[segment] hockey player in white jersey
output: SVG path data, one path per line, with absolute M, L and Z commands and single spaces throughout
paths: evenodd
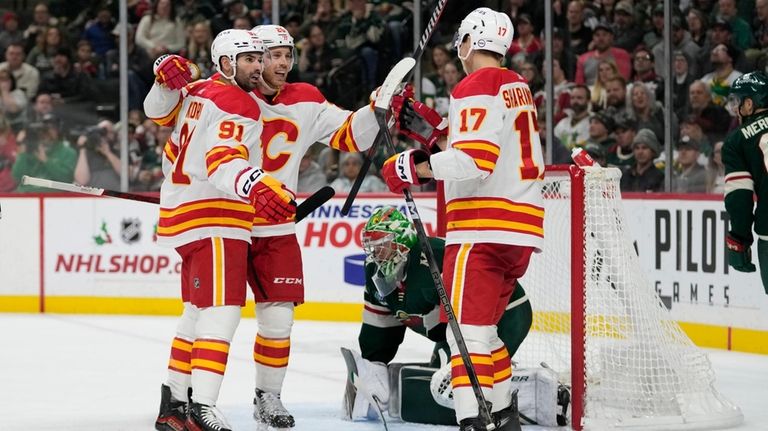
M 477 8 L 461 22 L 455 44 L 467 77 L 458 84 L 451 95 L 448 123 L 449 133 L 445 150 L 431 155 L 423 150 L 410 150 L 395 155 L 385 162 L 382 172 L 392 192 L 400 192 L 406 187 L 432 177 L 445 181 L 447 234 L 443 271 L 444 283 L 452 304 L 483 393 L 491 408 L 497 430 L 520 430 L 517 408 L 510 390 L 510 374 L 501 372 L 510 368 L 510 357 L 495 328 L 513 291 L 516 280 L 524 275 L 532 252 L 538 251 L 543 243 L 543 208 L 540 191 L 544 168 L 533 97 L 524 78 L 499 66 L 513 39 L 513 27 L 508 15 L 485 8 Z M 447 335 L 452 354 L 452 381 L 457 419 L 462 430 L 485 430 L 486 426 L 480 418 L 478 404 L 451 331 Z M 417 121 L 401 121 L 401 128 L 423 137 L 422 142 L 431 143 L 445 127 L 439 116 L 426 114 L 424 107 L 419 107 Z
M 353 112 L 342 109 L 328 102 L 315 86 L 304 83 L 287 83 L 286 78 L 294 63 L 295 51 L 292 37 L 283 27 L 275 25 L 258 26 L 252 30 L 264 44 L 269 53 L 269 60 L 263 72 L 254 96 L 261 111 L 264 128 L 258 150 L 251 153 L 249 160 L 292 190 L 297 186 L 300 160 L 314 142 L 321 142 L 335 149 L 347 152 L 357 152 L 369 149 L 379 130 L 371 105 Z M 253 355 L 256 369 L 256 379 L 254 405 L 254 418 L 261 423 L 277 428 L 289 428 L 295 426 L 295 420 L 283 405 L 280 396 L 290 354 L 290 337 L 294 316 L 294 307 L 304 302 L 302 261 L 293 220 L 277 221 L 256 217 L 253 221 L 250 252 L 249 283 L 254 293 L 259 327 L 254 343 Z M 158 93 L 151 102 L 165 124 L 173 124 L 180 119 L 174 105 L 185 97 L 185 89 L 160 98 Z
M 167 384 L 162 386 L 160 411 L 156 424 L 157 430 L 225 431 L 231 429 L 215 405 L 227 364 L 230 343 L 240 319 L 241 308 L 245 303 L 250 233 L 254 216 L 281 223 L 295 216 L 294 196 L 277 180 L 262 170 L 249 156 L 258 149 L 258 139 L 263 129 L 260 110 L 254 102 L 252 91 L 260 79 L 265 48 L 252 32 L 241 30 L 227 30 L 217 36 L 211 47 L 212 60 L 221 76 L 184 86 L 184 98 L 178 96 L 178 87 L 194 77 L 186 71 L 186 60 L 176 57 L 159 59 L 156 69 L 158 78 L 147 99 L 159 98 L 173 101 L 177 118 L 165 152 L 169 163 L 160 194 L 160 217 L 157 230 L 159 244 L 176 248 L 182 259 L 181 289 L 184 308 L 172 345 Z M 154 103 L 144 103 L 148 117 L 167 117 L 166 113 L 157 111 Z M 193 389 L 187 406 L 188 387 Z

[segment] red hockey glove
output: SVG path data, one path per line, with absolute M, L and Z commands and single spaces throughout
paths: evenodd
M 238 176 L 236 184 L 236 191 L 238 195 L 249 200 L 256 210 L 256 216 L 265 218 L 268 222 L 284 222 L 295 218 L 296 209 L 295 196 L 285 185 L 258 168 L 249 168 L 242 171 Z
M 413 88 L 410 84 L 406 84 L 402 91 L 394 95 L 393 96 L 390 105 L 390 109 L 392 114 L 392 118 L 399 120 L 403 106 L 407 101 L 412 100 L 415 93 Z
M 164 85 L 171 90 L 177 90 L 189 83 L 199 79 L 200 75 L 199 67 L 185 58 L 174 54 L 166 54 L 157 58 L 154 63 L 154 72 L 157 82 Z
M 408 150 L 394 155 L 385 161 L 381 169 L 381 173 L 389 189 L 394 193 L 400 193 L 412 184 L 427 184 L 431 179 L 427 178 L 422 179 L 417 176 L 416 169 L 416 165 L 429 160 L 429 153 L 423 150 Z
M 397 127 L 406 136 L 419 142 L 429 149 L 432 154 L 440 151 L 437 145 L 438 140 L 448 134 L 448 121 L 439 115 L 435 110 L 420 102 L 411 100 L 404 103 L 399 117 Z
M 729 233 L 726 238 L 726 242 L 728 250 L 728 259 L 729 265 L 739 272 L 756 272 L 756 267 L 752 262 L 750 245 L 738 238 Z

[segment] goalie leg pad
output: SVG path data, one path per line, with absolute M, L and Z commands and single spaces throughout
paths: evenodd
M 456 425 L 456 415 L 452 408 L 445 407 L 436 402 L 430 391 L 432 377 L 435 373 L 435 368 L 416 365 L 404 365 L 400 370 L 399 379 L 400 415 L 403 421 L 419 423 L 442 425 Z M 450 382 L 450 368 L 447 368 L 448 381 Z
M 355 421 L 376 420 L 379 416 L 377 409 L 373 406 L 368 398 L 362 394 L 355 383 L 360 373 L 358 366 L 358 359 L 363 360 L 358 353 L 342 347 L 341 352 L 347 368 L 347 378 L 342 407 L 342 414 L 345 419 Z
M 546 426 L 561 426 L 565 424 L 565 418 L 570 398 L 567 389 L 558 383 L 557 373 L 550 369 L 544 368 L 517 368 L 511 379 L 511 391 L 518 390 L 518 403 L 521 419 L 528 424 Z M 430 381 L 430 391 L 432 396 L 437 404 L 449 409 L 453 409 L 453 396 L 451 384 L 450 363 L 435 371 Z

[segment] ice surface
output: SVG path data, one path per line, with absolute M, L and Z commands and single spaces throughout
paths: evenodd
M 0 349 L 0 430 L 115 431 L 151 430 L 157 413 L 160 384 L 165 380 L 170 341 L 175 333 L 176 318 L 162 317 L 14 314 L 0 314 L 0 336 L 3 345 Z M 340 346 L 356 348 L 359 324 L 300 321 L 294 325 L 289 369 L 283 393 L 284 404 L 296 417 L 296 431 L 347 430 L 384 430 L 378 422 L 347 422 L 339 417 L 345 378 L 345 367 L 339 351 Z M 746 421 L 738 430 L 768 430 L 768 356 L 708 350 L 717 376 L 717 386 L 723 394 L 742 408 Z M 230 360 L 218 405 L 236 430 L 256 430 L 251 416 L 254 379 L 252 353 L 256 322 L 253 318 L 241 321 L 230 352 Z M 428 360 L 432 347 L 429 341 L 410 332 L 396 359 L 402 362 Z M 389 430 L 448 430 L 457 428 L 402 423 L 391 420 Z M 524 427 L 525 431 L 543 430 L 539 427 Z

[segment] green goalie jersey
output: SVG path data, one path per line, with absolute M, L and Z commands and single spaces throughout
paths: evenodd
M 376 264 L 367 263 L 365 269 L 366 279 L 363 322 L 358 339 L 362 357 L 368 360 L 389 363 L 394 357 L 404 337 L 406 328 L 410 328 L 433 341 L 442 342 L 446 340 L 446 324 L 440 322 L 439 299 L 428 264 L 420 246 L 410 249 L 404 278 L 392 293 L 383 298 L 378 293 L 372 279 L 376 271 Z M 508 306 L 498 325 L 500 337 L 507 347 L 511 357 L 528 332 L 532 319 L 531 307 L 521 286 L 517 284 Z M 438 267 L 442 268 L 445 244 L 443 239 L 430 237 L 429 242 L 434 252 Z
M 722 158 L 725 168 L 726 181 L 725 190 L 725 205 L 730 218 L 731 234 L 751 245 L 753 239 L 752 230 L 754 222 L 754 231 L 759 235 L 768 235 L 768 186 L 768 177 L 766 173 L 768 166 L 768 111 L 748 116 L 739 128 L 733 131 L 727 138 L 722 149 Z M 757 206 L 753 212 L 754 202 L 753 193 L 757 195 Z

